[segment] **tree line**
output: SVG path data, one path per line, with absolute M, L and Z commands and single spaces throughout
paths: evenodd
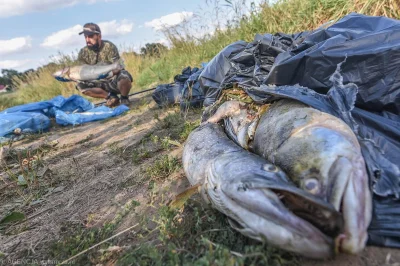
M 13 90 L 16 84 L 14 84 L 15 80 L 15 78 L 17 78 L 22 81 L 26 81 L 27 74 L 36 71 L 33 69 L 29 69 L 23 72 L 20 72 L 16 70 L 12 69 L 2 69 L 1 72 L 0 81 L 0 85 L 5 85 L 9 91 Z

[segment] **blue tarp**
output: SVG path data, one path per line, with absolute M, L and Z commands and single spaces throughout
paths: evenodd
M 35 102 L 22 105 L 15 106 L 7 109 L 1 112 L 0 114 L 20 112 L 39 112 L 51 117 L 54 117 L 55 114 L 53 108 L 61 110 L 67 112 L 82 112 L 87 111 L 94 108 L 94 104 L 90 102 L 86 99 L 78 95 L 73 95 L 68 98 L 61 96 L 57 96 L 52 99 L 47 101 Z
M 57 96 L 50 100 L 46 101 L 36 102 L 12 107 L 0 112 L 0 137 L 3 141 L 12 136 L 13 133 L 16 128 L 20 128 L 23 133 L 37 133 L 45 131 L 51 127 L 50 118 L 55 117 L 58 124 L 63 125 L 77 125 L 85 123 L 104 119 L 120 115 L 129 109 L 126 105 L 121 105 L 114 109 L 103 106 L 95 108 L 93 103 L 78 95 L 73 95 L 68 98 L 61 96 Z
M 77 125 L 89 122 L 106 119 L 107 118 L 116 116 L 120 115 L 130 108 L 124 105 L 121 105 L 113 109 L 105 106 L 96 107 L 86 112 L 80 113 L 71 113 L 69 114 L 61 110 L 57 110 L 55 115 L 57 124 L 64 125 Z
M 34 133 L 41 132 L 47 130 L 50 126 L 50 119 L 42 113 L 38 112 L 14 112 L 16 113 L 4 114 L 0 114 L 0 137 L 8 136 L 13 133 L 16 128 L 20 128 L 23 133 Z

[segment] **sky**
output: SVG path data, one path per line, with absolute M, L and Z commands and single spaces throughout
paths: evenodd
M 66 54 L 77 53 L 85 44 L 83 35 L 78 35 L 85 23 L 92 22 L 99 24 L 103 39 L 112 41 L 121 50 L 134 50 L 139 51 L 141 46 L 153 42 L 168 44 L 166 39 L 159 29 L 178 25 L 184 21 L 192 20 L 201 15 L 207 17 L 208 12 L 212 11 L 211 1 L 201 0 L 0 0 L 0 69 L 10 68 L 22 71 L 49 63 L 54 55 L 56 59 L 59 53 Z

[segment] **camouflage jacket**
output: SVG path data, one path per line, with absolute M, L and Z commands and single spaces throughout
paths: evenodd
M 120 59 L 119 53 L 117 48 L 112 42 L 104 40 L 102 40 L 102 43 L 100 48 L 97 52 L 90 49 L 87 46 L 83 48 L 79 51 L 78 57 L 78 61 L 84 64 L 86 64 L 93 65 L 98 63 L 111 64 L 115 62 L 116 60 Z

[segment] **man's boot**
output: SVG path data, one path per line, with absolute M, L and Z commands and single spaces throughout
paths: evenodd
M 121 94 L 121 104 L 123 104 L 127 106 L 129 106 L 131 102 L 130 103 L 129 96 L 122 96 Z
M 114 94 L 110 93 L 107 98 L 107 100 L 105 104 L 105 106 L 110 107 L 110 108 L 115 107 L 119 105 L 120 105 L 120 100 L 118 96 Z

